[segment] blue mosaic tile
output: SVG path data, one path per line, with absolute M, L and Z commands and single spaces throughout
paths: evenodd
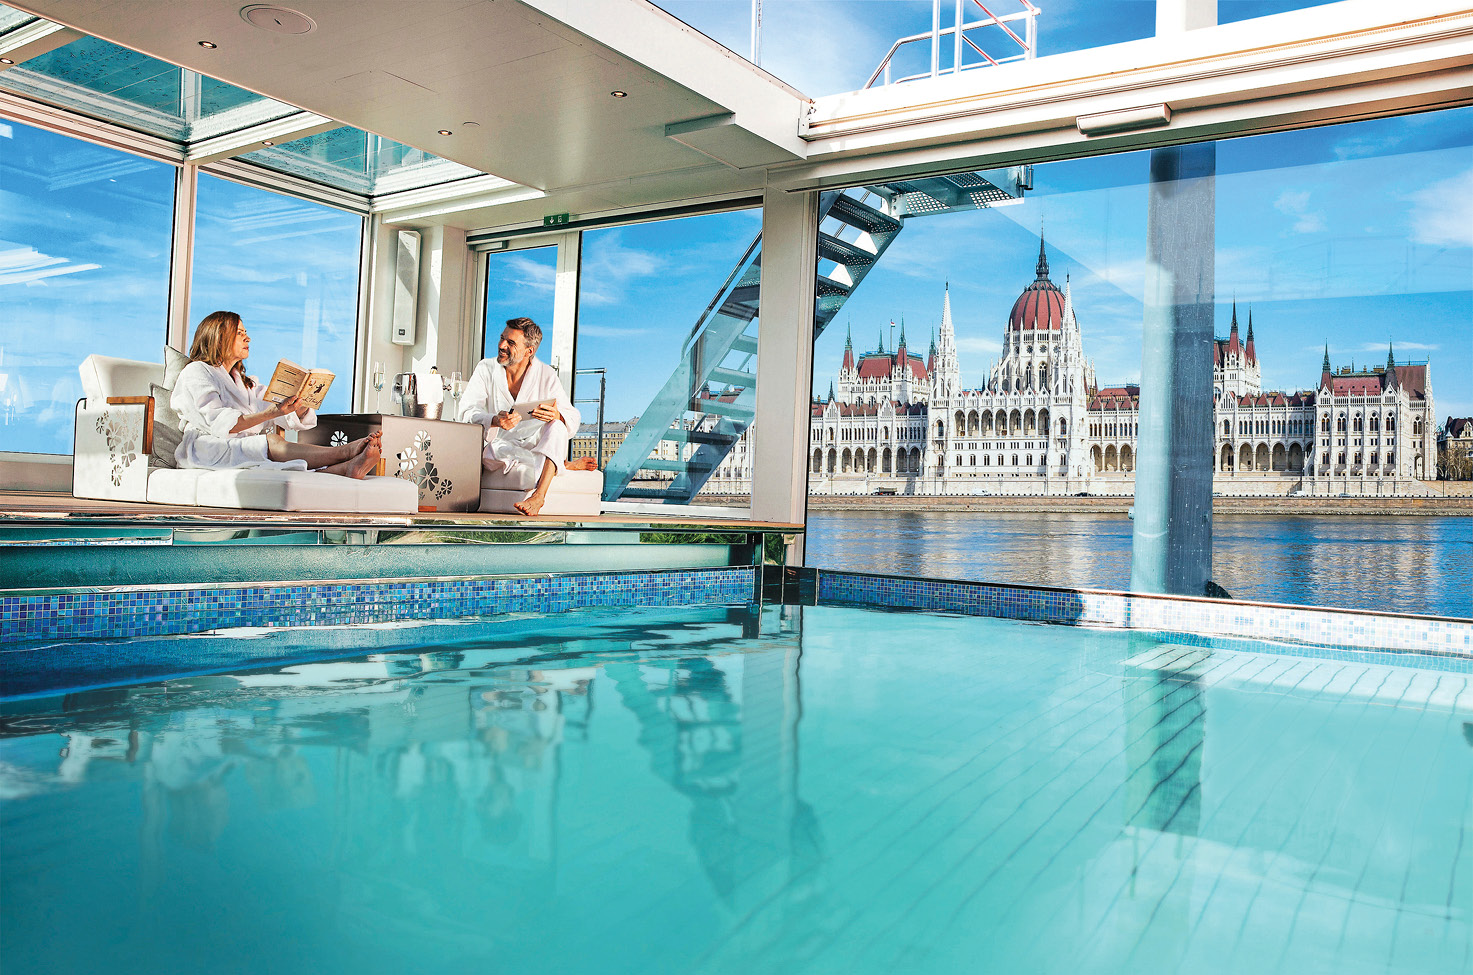
M 1047 589 L 945 580 L 902 578 L 818 570 L 818 598 L 821 603 L 883 607 L 986 616 L 1056 624 L 1129 628 L 1177 634 L 1199 634 L 1307 644 L 1340 650 L 1383 651 L 1473 657 L 1473 622 L 1374 614 L 1318 608 L 1190 599 L 1118 593 Z
M 340 583 L 7 596 L 0 603 L 0 638 L 11 644 L 40 641 L 120 638 L 191 633 L 230 627 L 266 627 L 388 622 L 406 619 L 448 619 L 509 613 L 547 613 L 594 606 L 674 606 L 749 603 L 753 597 L 756 569 L 749 567 L 567 574 L 562 576 L 366 583 Z

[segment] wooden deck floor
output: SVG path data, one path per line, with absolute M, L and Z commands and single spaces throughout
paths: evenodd
M 556 529 L 581 528 L 595 529 L 666 527 L 676 526 L 694 531 L 733 530 L 802 533 L 803 525 L 732 518 L 683 516 L 673 512 L 668 518 L 656 513 L 613 513 L 575 519 L 515 517 L 497 513 L 428 512 L 415 514 L 292 512 L 215 508 L 81 499 L 64 494 L 0 491 L 0 523 L 18 527 L 66 524 L 80 527 L 111 525 L 174 527 L 397 528 Z

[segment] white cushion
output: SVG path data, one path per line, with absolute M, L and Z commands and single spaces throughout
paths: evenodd
M 540 515 L 563 517 L 595 516 L 600 514 L 604 477 L 601 471 L 564 470 L 554 477 Z M 521 501 L 529 494 L 529 490 L 498 488 L 496 475 L 483 474 L 479 511 L 516 514 L 515 504 Z
M 154 471 L 149 480 L 148 501 L 156 503 L 293 511 L 359 512 L 389 512 L 414 513 L 418 511 L 418 490 L 412 482 L 390 477 L 370 477 L 359 480 L 324 473 L 247 468 L 219 470 L 191 469 Z
M 150 396 L 150 384 L 163 382 L 164 368 L 161 363 L 147 362 L 93 354 L 86 357 L 78 368 L 85 397 L 103 400 L 107 397 L 126 396 Z

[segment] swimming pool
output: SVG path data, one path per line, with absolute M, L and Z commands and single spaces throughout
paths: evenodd
M 576 611 L 515 627 L 496 620 L 433 631 L 434 642 L 372 654 L 12 701 L 1 707 L 0 966 L 9 971 L 397 972 L 458 970 L 608 972 L 1467 972 L 1473 956 L 1473 661 L 1461 657 L 1358 653 L 859 608 L 772 606 Z

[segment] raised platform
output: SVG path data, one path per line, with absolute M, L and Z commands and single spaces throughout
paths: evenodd
M 637 570 L 656 571 L 761 564 L 764 553 L 781 547 L 783 537 L 802 532 L 802 525 L 705 517 L 663 518 L 646 514 L 612 514 L 574 520 L 473 513 L 355 514 L 234 510 L 75 499 L 68 495 L 0 492 L 0 592 L 78 592 L 102 590 L 288 584 L 395 582 Z

